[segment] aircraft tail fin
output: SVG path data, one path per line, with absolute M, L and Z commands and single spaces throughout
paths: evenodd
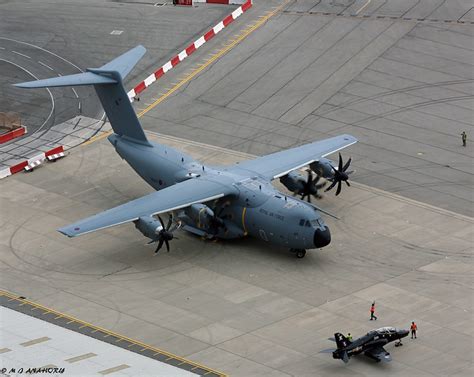
M 34 88 L 53 87 L 74 86 L 93 85 L 115 133 L 139 143 L 143 144 L 150 145 L 147 139 L 135 113 L 125 90 L 123 86 L 122 81 L 145 54 L 146 50 L 143 46 L 137 46 L 106 64 L 99 68 L 88 68 L 86 72 L 82 73 L 54 78 L 16 84 L 14 85 L 21 88 Z
M 351 341 L 346 338 L 343 334 L 339 333 L 336 333 L 334 334 L 336 343 L 338 349 L 342 349 L 345 348 L 351 344 Z

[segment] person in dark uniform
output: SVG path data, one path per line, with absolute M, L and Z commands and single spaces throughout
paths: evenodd
M 467 135 L 466 131 L 464 131 L 461 133 L 462 139 L 463 147 L 466 147 L 467 141 Z

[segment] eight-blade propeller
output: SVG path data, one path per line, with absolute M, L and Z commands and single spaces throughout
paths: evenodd
M 337 185 L 336 196 L 340 194 L 342 187 L 343 180 L 350 188 L 350 184 L 348 180 L 350 175 L 354 171 L 347 171 L 350 165 L 352 158 L 350 158 L 343 166 L 343 162 L 341 154 L 339 152 L 339 160 L 338 169 L 331 166 L 334 172 L 334 177 L 329 180 L 333 182 L 331 184 L 325 191 L 325 192 L 329 191 Z
M 318 190 L 322 189 L 326 184 L 326 182 L 320 183 L 318 184 L 320 177 L 318 174 L 315 179 L 313 179 L 313 175 L 311 170 L 308 170 L 308 179 L 303 184 L 303 189 L 296 193 L 300 195 L 301 195 L 301 199 L 304 200 L 306 196 L 308 202 L 311 203 L 311 196 L 313 196 L 317 199 L 321 199 L 322 197 L 318 192 Z
M 169 242 L 170 241 L 174 238 L 176 238 L 173 234 L 174 231 L 179 228 L 180 224 L 178 223 L 173 224 L 173 218 L 171 214 L 170 213 L 168 222 L 165 228 L 163 220 L 158 214 L 158 218 L 162 226 L 162 228 L 159 232 L 156 240 L 158 243 L 157 250 L 156 248 L 155 253 L 159 253 L 158 252 L 162 247 L 164 243 L 168 252 L 170 251 Z

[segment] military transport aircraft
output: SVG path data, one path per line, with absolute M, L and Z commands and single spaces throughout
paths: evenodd
M 336 195 L 340 194 L 342 182 L 348 183 L 350 159 L 344 164 L 340 155 L 337 167 L 325 157 L 357 142 L 355 138 L 346 134 L 318 141 L 229 166 L 221 167 L 206 166 L 179 151 L 147 139 L 123 86 L 122 81 L 146 52 L 144 46 L 138 46 L 99 68 L 89 68 L 83 73 L 17 84 L 20 88 L 33 88 L 93 85 L 114 131 L 108 138 L 118 154 L 156 191 L 152 193 L 58 229 L 62 234 L 73 237 L 132 221 L 139 231 L 158 244 L 156 253 L 164 244 L 169 252 L 169 243 L 173 238 L 173 232 L 183 224 L 183 229 L 204 237 L 228 239 L 251 235 L 270 243 L 288 247 L 300 258 L 304 257 L 307 249 L 324 247 L 330 243 L 330 232 L 318 212 L 329 213 L 310 203 L 311 195 L 317 196 L 319 178 L 313 179 L 312 171 L 332 182 L 326 192 L 337 185 Z M 301 196 L 300 200 L 277 191 L 270 182 L 279 178 L 290 191 Z M 311 169 L 307 179 L 297 170 L 306 166 Z M 158 214 L 171 213 L 166 225 Z
M 363 353 L 366 356 L 378 362 L 390 362 L 391 358 L 390 354 L 383 347 L 390 342 L 397 340 L 402 341 L 400 340 L 409 334 L 409 330 L 397 329 L 393 327 L 383 327 L 378 329 L 370 331 L 365 335 L 353 341 L 348 340 L 345 336 L 339 333 L 334 334 L 334 338 L 329 339 L 336 341 L 337 349 L 329 349 L 321 351 L 321 353 L 332 353 L 334 359 L 340 359 L 347 363 L 350 357 Z

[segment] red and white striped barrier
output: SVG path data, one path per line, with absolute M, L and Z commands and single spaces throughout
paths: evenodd
M 35 156 L 28 159 L 6 169 L 0 170 L 0 179 L 5 178 L 11 175 L 19 172 L 23 170 L 30 171 L 41 164 L 44 160 L 53 161 L 65 156 L 63 146 L 59 146 Z
M 192 0 L 193 4 L 196 3 L 202 3 L 221 4 L 231 5 L 234 4 L 243 4 L 247 1 L 245 0 Z
M 20 126 L 22 127 L 17 128 L 6 133 L 4 133 L 0 135 L 0 144 L 6 143 L 7 142 L 15 138 L 22 136 L 27 133 L 27 128 L 24 126 Z
M 195 51 L 205 43 L 211 39 L 217 34 L 245 12 L 252 6 L 252 0 L 244 0 L 242 5 L 225 18 L 206 33 L 173 58 L 127 93 L 131 101 L 153 83 Z M 239 1 L 237 0 L 228 0 L 231 1 Z

